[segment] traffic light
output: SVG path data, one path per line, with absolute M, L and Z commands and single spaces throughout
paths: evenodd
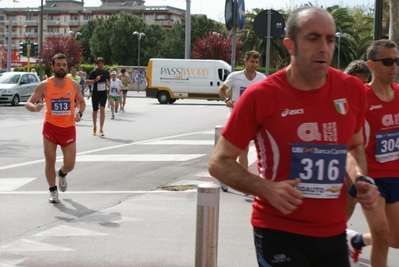
M 37 57 L 38 53 L 38 44 L 36 43 L 31 43 L 30 56 L 33 57 Z
M 28 58 L 31 57 L 31 53 L 33 45 L 28 41 L 28 43 L 26 45 L 26 55 Z
M 19 50 L 19 54 L 23 56 L 27 56 L 26 45 L 26 43 L 20 43 Z

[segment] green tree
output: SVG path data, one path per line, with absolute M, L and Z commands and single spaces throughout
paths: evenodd
M 106 22 L 111 24 L 111 30 L 109 42 L 111 49 L 109 52 L 111 55 L 111 60 L 113 63 L 117 63 L 121 65 L 133 65 L 137 64 L 137 54 L 136 52 L 138 47 L 137 36 L 132 35 L 134 31 L 142 32 L 146 32 L 146 26 L 144 22 L 139 18 L 131 14 L 123 13 L 118 16 L 115 16 L 113 20 L 109 19 Z M 144 41 L 144 38 L 141 39 L 141 45 Z
M 100 20 L 98 19 L 92 19 L 94 20 L 89 20 L 88 22 L 78 29 L 78 30 L 81 34 L 78 38 L 78 40 L 79 44 L 83 45 L 84 49 L 83 53 L 83 57 L 86 62 L 92 63 L 96 60 L 92 57 L 91 53 L 90 44 L 90 40 L 93 35 L 94 30 L 100 22 Z
M 90 45 L 91 55 L 95 58 L 100 57 L 104 57 L 105 64 L 112 65 L 112 48 L 110 44 L 110 38 L 112 31 L 111 32 L 112 26 L 112 22 L 101 18 L 98 21 L 98 25 L 94 29 L 93 34 L 89 41 Z

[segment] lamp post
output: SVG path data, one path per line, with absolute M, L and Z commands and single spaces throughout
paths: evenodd
M 340 42 L 342 34 L 341 32 L 337 32 L 336 35 L 337 38 L 338 36 L 338 58 L 337 69 L 341 68 L 340 67 Z
M 143 36 L 145 36 L 145 33 L 140 33 L 136 31 L 135 32 L 134 30 L 133 35 L 137 35 L 138 39 L 138 74 L 137 85 L 138 83 L 137 88 L 137 92 L 139 92 L 139 88 L 140 76 L 139 77 L 140 71 L 140 41 Z

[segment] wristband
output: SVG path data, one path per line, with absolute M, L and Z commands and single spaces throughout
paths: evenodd
M 226 98 L 225 100 L 225 104 L 226 103 L 230 101 L 230 98 Z
M 355 182 L 359 181 L 363 181 L 369 183 L 373 185 L 375 185 L 375 184 L 374 180 L 370 177 L 369 176 L 361 175 L 362 176 L 358 176 L 355 181 Z
M 81 119 L 83 115 L 83 113 L 82 112 L 78 111 L 78 112 L 80 116 Z

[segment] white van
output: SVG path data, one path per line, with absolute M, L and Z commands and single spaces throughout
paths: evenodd
M 157 98 L 160 104 L 165 104 L 167 103 L 172 104 L 178 99 L 193 99 L 220 100 L 218 93 L 218 89 L 222 84 L 230 73 L 231 66 L 223 60 L 208 60 L 186 59 L 162 59 L 154 58 L 149 61 L 146 75 L 148 80 L 148 85 L 146 89 L 146 97 Z

